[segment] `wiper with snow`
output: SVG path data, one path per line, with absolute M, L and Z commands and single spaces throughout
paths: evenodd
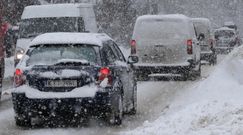
M 70 59 L 62 59 L 60 60 L 53 65 L 56 66 L 90 66 L 91 65 L 90 62 L 86 61 L 88 60 L 84 60 Z
M 43 33 L 30 33 L 32 34 L 28 34 L 24 37 L 27 38 L 29 38 L 38 36 L 39 35 Z

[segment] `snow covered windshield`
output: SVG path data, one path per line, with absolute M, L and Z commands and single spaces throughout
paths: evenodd
M 169 40 L 180 39 L 188 35 L 188 34 L 184 25 L 182 25 L 183 23 L 182 21 L 176 20 L 164 20 L 158 19 L 156 20 L 146 20 L 139 22 L 141 23 L 137 25 L 136 36 L 137 38 L 144 39 L 148 39 L 152 40 L 154 39 Z
M 62 60 L 82 61 L 86 61 L 92 64 L 97 64 L 98 62 L 98 55 L 97 55 L 99 47 L 98 46 L 84 45 L 69 45 L 63 44 L 65 45 L 44 45 L 35 47 L 31 50 L 28 53 L 29 58 L 27 62 L 27 66 L 40 65 L 52 65 L 57 63 Z
M 41 34 L 51 32 L 83 32 L 84 30 L 84 23 L 81 17 L 60 17 L 58 18 L 34 18 L 22 20 L 21 24 L 20 25 L 20 38 L 25 38 L 34 37 Z

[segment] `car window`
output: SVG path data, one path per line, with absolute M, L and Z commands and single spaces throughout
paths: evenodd
M 125 59 L 123 54 L 115 42 L 111 41 L 110 43 L 112 46 L 117 55 L 117 57 L 118 57 L 120 61 L 125 62 Z
M 65 45 L 44 45 L 36 47 L 33 48 L 29 54 L 29 59 L 27 63 L 28 66 L 33 65 L 50 65 L 54 64 L 60 60 L 66 59 L 79 60 L 85 60 L 91 63 L 92 64 L 98 64 L 97 46 L 83 45 L 67 45 L 63 44 Z
M 101 52 L 102 54 L 102 55 L 104 62 L 105 65 L 112 65 L 118 60 L 120 59 L 115 54 L 110 46 L 106 44 L 106 46 L 105 44 Z

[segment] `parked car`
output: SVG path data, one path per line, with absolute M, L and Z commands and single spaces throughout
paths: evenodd
M 123 114 L 125 113 L 136 114 L 137 97 L 137 87 L 135 78 L 133 72 L 132 65 L 137 62 L 137 57 L 130 56 L 127 62 L 117 45 L 111 38 L 104 34 L 76 33 L 47 33 L 37 37 L 31 42 L 28 50 L 23 58 L 17 66 L 14 77 L 15 90 L 12 93 L 16 124 L 19 126 L 28 126 L 36 120 L 40 121 L 53 119 L 56 120 L 62 118 L 68 123 L 76 122 L 74 123 L 84 122 L 88 120 L 89 116 L 94 116 L 106 118 L 110 124 L 119 125 L 122 123 Z
M 216 45 L 214 33 L 212 28 L 210 20 L 206 18 L 192 18 L 193 23 L 195 27 L 196 33 L 200 34 L 201 33 L 203 34 L 203 38 L 199 41 L 201 49 L 201 60 L 204 60 L 209 62 L 209 64 L 213 64 L 213 65 L 217 63 L 217 57 L 216 48 L 215 50 Z
M 216 47 L 217 52 L 220 53 L 225 53 L 225 52 L 227 53 L 234 49 L 238 44 L 237 43 L 237 35 L 235 30 L 233 29 L 231 29 L 227 27 L 222 27 L 216 30 L 215 31 Z
M 196 36 L 195 30 L 193 24 L 189 18 L 183 15 L 146 15 L 140 17 L 137 19 L 133 33 L 131 44 L 131 55 L 139 56 L 139 63 L 135 64 L 136 74 L 138 78 L 144 80 L 144 78 L 156 76 L 165 76 L 169 75 L 176 76 L 181 76 L 186 79 L 193 76 L 193 77 L 200 76 L 201 71 L 200 54 L 200 46 Z
M 22 14 L 19 29 L 19 38 L 17 41 L 15 56 L 15 65 L 17 64 L 22 57 L 28 47 L 28 45 L 33 38 L 41 34 L 47 33 L 50 32 L 91 32 L 95 33 L 98 31 L 94 12 L 93 7 L 93 5 L 85 3 L 81 3 L 83 4 L 59 4 L 39 5 L 29 6 L 25 7 L 25 8 Z

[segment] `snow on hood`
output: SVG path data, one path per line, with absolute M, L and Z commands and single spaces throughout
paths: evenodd
M 31 99 L 42 99 L 59 98 L 75 98 L 90 97 L 94 97 L 97 91 L 98 91 L 98 87 L 94 84 L 90 85 L 85 85 L 87 86 L 77 88 L 69 92 L 43 92 L 25 85 L 16 88 L 11 92 L 14 93 L 25 93 L 26 96 Z
M 20 38 L 22 39 L 18 39 L 16 45 L 17 48 L 20 48 L 25 50 L 28 49 L 30 42 L 34 39 L 32 38 Z
M 146 135 L 150 134 L 155 135 L 221 135 L 242 135 L 243 133 L 242 126 L 243 128 L 243 75 L 243 47 L 240 47 L 235 50 L 221 63 L 217 66 L 215 71 L 206 79 L 195 84 L 195 86 L 176 95 L 175 101 L 171 104 L 170 108 L 166 114 L 162 114 L 157 120 L 150 122 L 146 121 L 142 126 L 130 131 L 121 134 L 130 135 Z

